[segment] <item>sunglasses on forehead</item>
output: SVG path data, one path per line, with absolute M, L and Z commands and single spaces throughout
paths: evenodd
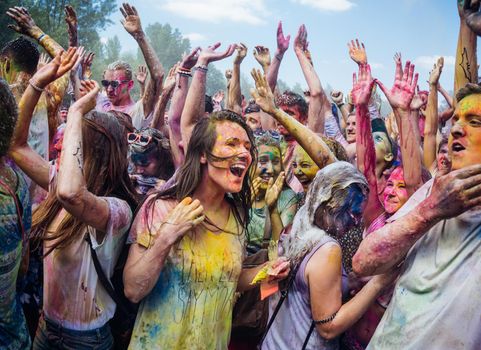
M 269 136 L 278 141 L 279 141 L 282 139 L 282 135 L 276 131 L 270 130 L 259 130 L 254 133 L 254 136 L 257 138 L 264 136 Z
M 116 80 L 102 80 L 101 83 L 103 87 L 108 88 L 109 85 L 113 87 L 111 88 L 116 88 L 122 84 L 129 82 L 131 80 L 124 80 L 120 81 Z
M 150 136 L 146 136 L 141 134 L 133 133 L 128 133 L 127 136 L 128 143 L 131 144 L 135 143 L 141 146 L 145 146 L 149 144 L 152 140 L 152 137 Z

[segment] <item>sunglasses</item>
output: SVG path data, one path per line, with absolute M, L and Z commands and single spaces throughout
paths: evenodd
M 108 81 L 110 80 L 102 80 L 101 83 L 103 87 L 108 88 L 109 84 L 113 88 L 115 89 L 116 88 L 122 84 L 129 82 L 131 80 L 121 80 L 123 81 L 114 80 Z
M 254 132 L 254 136 L 257 138 L 264 136 L 268 136 L 272 138 L 277 141 L 281 141 L 282 137 L 282 135 L 276 131 L 270 130 L 259 130 Z
M 141 134 L 133 133 L 128 133 L 127 136 L 128 143 L 131 144 L 135 143 L 139 145 L 140 146 L 145 146 L 149 144 L 152 140 L 152 137 L 150 136 L 146 136 Z

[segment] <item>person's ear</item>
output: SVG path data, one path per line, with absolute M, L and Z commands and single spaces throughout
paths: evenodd
M 207 164 L 207 158 L 204 152 L 201 156 L 200 161 L 201 164 Z
M 134 84 L 134 82 L 135 81 L 131 80 L 129 81 L 127 86 L 129 91 L 133 88 Z
M 384 160 L 389 163 L 390 162 L 392 162 L 394 157 L 392 153 L 393 152 L 388 152 L 390 153 L 386 153 L 384 157 Z

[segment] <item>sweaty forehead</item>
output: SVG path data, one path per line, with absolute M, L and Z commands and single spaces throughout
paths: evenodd
M 121 69 L 116 69 L 118 70 L 106 70 L 104 74 L 104 78 L 108 80 L 120 80 L 118 81 L 126 80 L 126 77 L 125 70 Z

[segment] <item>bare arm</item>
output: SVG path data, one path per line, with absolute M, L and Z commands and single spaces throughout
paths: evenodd
M 78 45 L 78 22 L 76 13 L 73 7 L 69 5 L 67 5 L 64 10 L 65 12 L 65 20 L 67 24 L 67 30 L 69 38 L 69 47 L 77 47 Z
M 292 135 L 316 164 L 321 168 L 335 161 L 335 157 L 320 136 L 319 136 L 307 127 L 277 107 L 274 102 L 274 97 L 267 81 L 266 77 L 261 74 L 259 70 L 254 69 L 251 73 L 256 83 L 256 90 L 251 91 L 252 96 L 255 98 L 256 102 L 261 108 L 265 112 L 269 114 L 285 127 L 288 132 Z
M 126 30 L 137 42 L 141 50 L 150 74 L 150 79 L 147 85 L 142 98 L 143 103 L 144 115 L 147 116 L 153 111 L 155 102 L 160 94 L 162 88 L 162 84 L 164 76 L 164 70 L 156 53 L 146 37 L 141 25 L 140 18 L 135 7 L 124 2 L 123 6 L 120 10 L 124 18 L 121 22 Z
M 263 46 L 256 46 L 253 52 L 254 56 L 257 61 L 261 66 L 263 70 L 264 74 L 267 74 L 270 66 L 271 64 L 271 58 L 269 48 L 267 48 Z
M 284 54 L 287 50 L 289 46 L 290 36 L 284 37 L 282 26 L 282 22 L 279 22 L 277 30 L 277 49 L 268 71 L 266 75 L 271 91 L 275 91 L 280 65 L 283 58 Z
M 234 62 L 232 72 L 232 77 L 230 80 L 228 91 L 228 102 L 227 109 L 234 111 L 239 114 L 242 114 L 242 101 L 240 81 L 240 66 L 247 53 L 247 47 L 242 43 L 236 47 L 237 52 Z
M 436 137 L 438 130 L 438 84 L 440 76 L 444 63 L 444 59 L 441 57 L 434 66 L 433 70 L 430 75 L 429 82 L 429 94 L 426 109 L 426 119 L 424 132 L 423 161 L 425 167 L 429 169 L 436 159 Z
M 368 105 L 374 83 L 371 73 L 369 65 L 359 65 L 359 75 L 358 79 L 353 74 L 353 84 L 352 97 L 356 107 L 356 144 L 357 166 L 366 178 L 369 186 L 369 193 L 366 208 L 363 213 L 365 227 L 369 227 L 373 221 L 385 211 L 378 198 L 378 191 L 376 171 L 376 160 L 375 147 L 371 129 L 371 122 L 368 110 Z
M 145 92 L 145 84 L 147 77 L 148 73 L 147 72 L 147 67 L 144 65 L 139 65 L 137 69 L 136 76 L 135 74 L 136 79 L 139 84 L 140 88 L 140 95 L 143 96 Z
M 8 25 L 8 27 L 12 29 L 21 34 L 26 35 L 35 40 L 42 46 L 51 57 L 55 57 L 63 49 L 57 42 L 47 35 L 37 26 L 26 8 L 17 6 L 17 7 L 10 8 L 7 12 L 7 15 L 15 21 L 17 25 Z
M 336 105 L 338 109 L 341 113 L 342 119 L 341 117 L 340 123 L 341 129 L 344 131 L 346 127 L 347 119 L 349 115 L 349 112 L 347 106 L 344 102 L 344 96 L 342 92 L 340 91 L 334 90 L 332 91 L 331 92 L 331 98 L 332 100 Z
M 157 101 L 154 110 L 151 125 L 151 127 L 163 131 L 161 132 L 166 132 L 165 127 L 165 113 L 166 107 L 169 101 L 172 96 L 175 85 L 178 64 L 175 64 L 170 70 L 167 78 L 164 85 L 161 95 Z
M 136 217 L 131 230 L 135 233 L 136 241 L 130 248 L 129 255 L 124 270 L 124 292 L 128 299 L 136 303 L 140 301 L 149 294 L 156 284 L 172 247 L 183 238 L 185 234 L 204 220 L 203 209 L 199 201 L 186 197 L 170 211 L 166 211 L 165 206 L 160 199 L 153 204 L 153 210 L 147 207 L 150 200 L 146 201 Z
M 353 268 L 357 275 L 370 276 L 387 271 L 401 262 L 414 244 L 432 227 L 441 220 L 454 217 L 476 206 L 481 204 L 481 165 L 478 164 L 451 172 L 445 176 L 436 177 L 429 196 L 405 215 L 394 222 L 387 224 L 380 229 L 373 232 L 363 240 L 353 259 Z
M 186 153 L 192 131 L 197 121 L 204 115 L 205 109 L 205 89 L 207 69 L 209 63 L 231 56 L 235 49 L 235 45 L 230 45 L 225 52 L 214 52 L 221 44 L 217 43 L 212 46 L 201 50 L 197 62 L 197 68 L 194 74 L 193 80 L 189 89 L 181 118 L 181 131 L 184 150 Z

